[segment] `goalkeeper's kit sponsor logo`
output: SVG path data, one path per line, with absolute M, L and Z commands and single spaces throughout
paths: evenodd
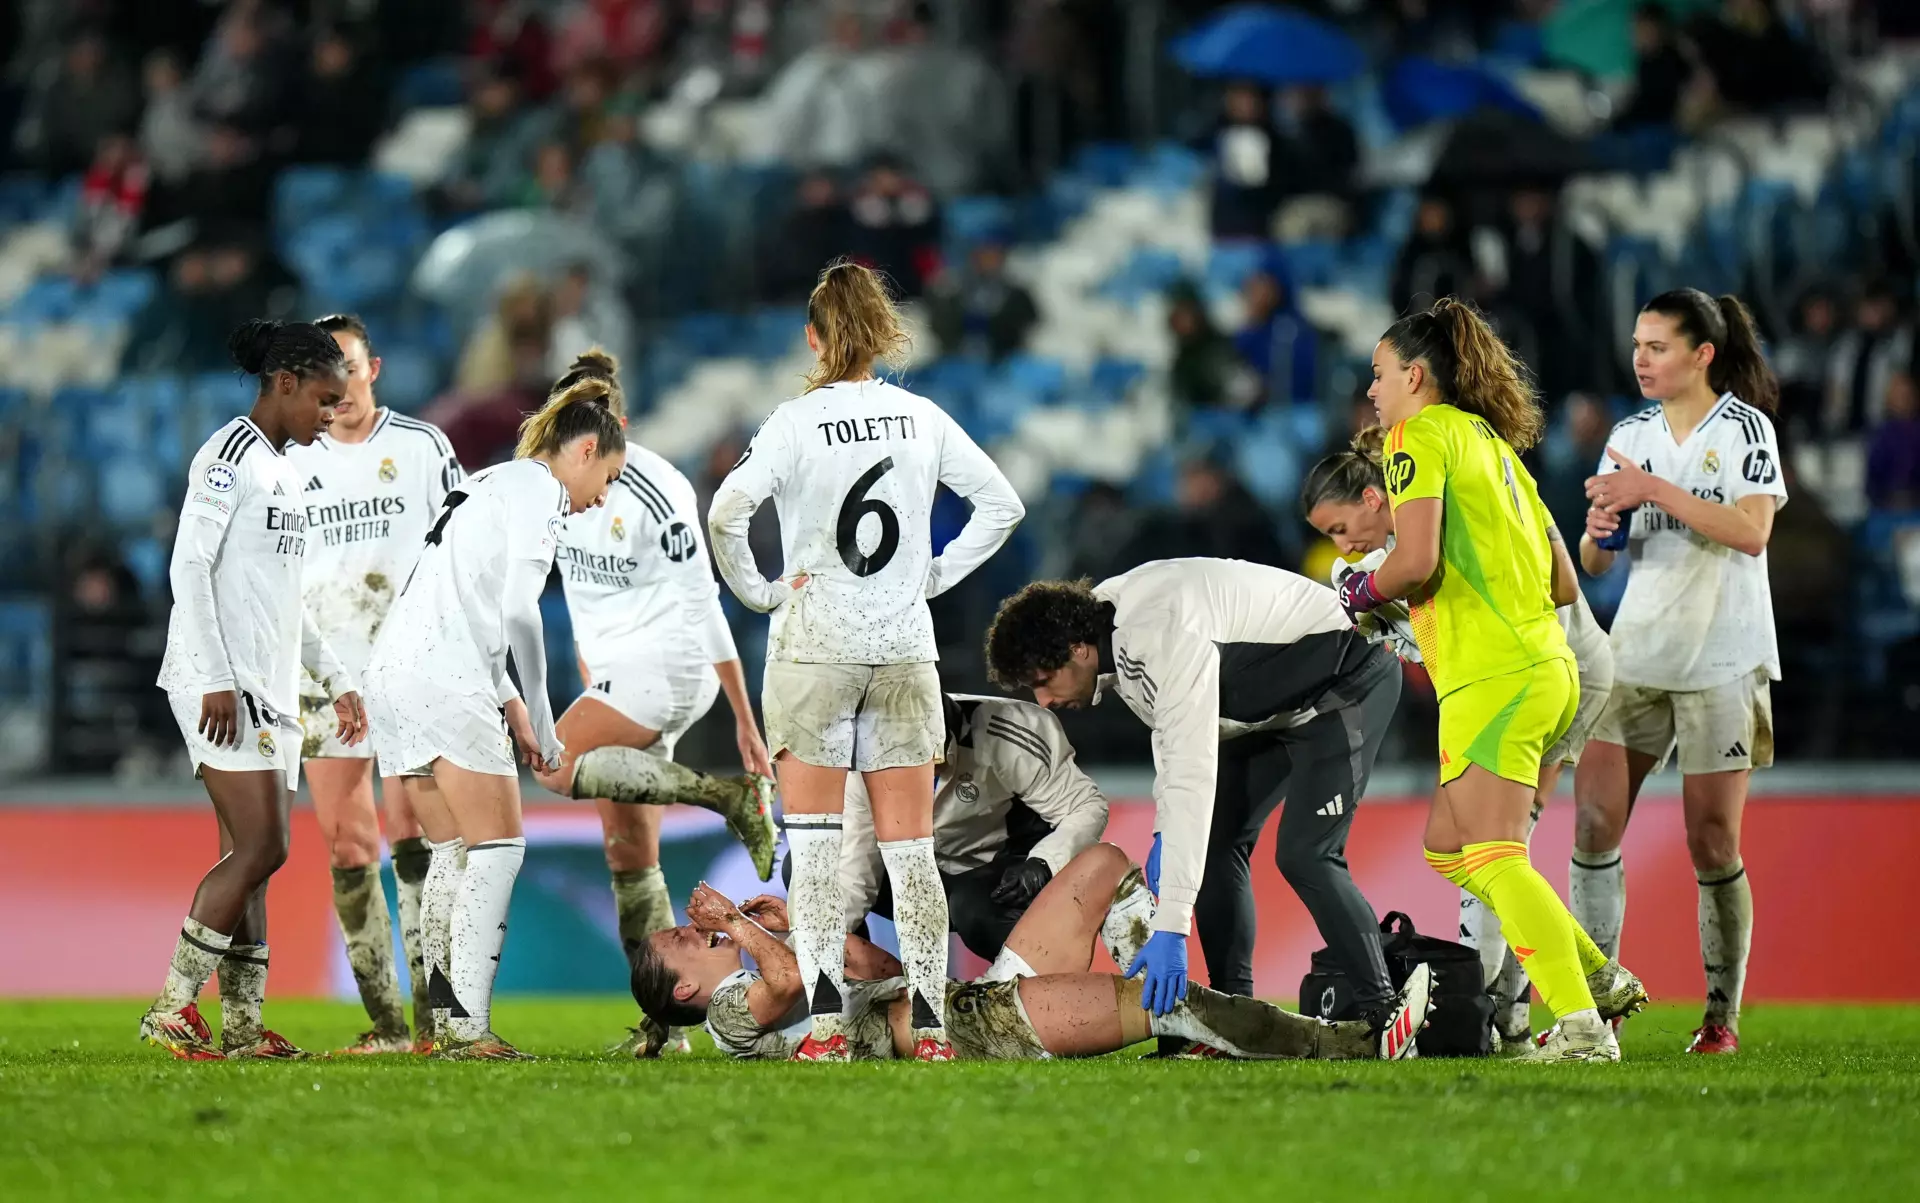
M 1383 467 L 1383 473 L 1390 493 L 1397 497 L 1412 485 L 1416 475 L 1416 464 L 1412 456 L 1405 452 L 1396 452 L 1387 459 Z

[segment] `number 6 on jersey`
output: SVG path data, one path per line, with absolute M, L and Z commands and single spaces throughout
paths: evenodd
M 840 507 L 836 525 L 836 542 L 842 561 L 856 577 L 869 577 L 882 570 L 893 558 L 899 546 L 900 522 L 896 512 L 883 501 L 865 495 L 883 476 L 894 468 L 894 457 L 887 456 L 875 464 L 854 483 Z M 872 553 L 862 553 L 859 548 L 859 529 L 862 518 L 870 513 L 876 515 L 881 523 L 880 539 Z

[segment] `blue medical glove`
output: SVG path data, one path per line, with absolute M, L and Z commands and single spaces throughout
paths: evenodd
M 1186 996 L 1188 981 L 1186 936 L 1168 931 L 1155 931 L 1127 969 L 1126 976 L 1131 978 L 1144 972 L 1142 999 L 1142 1008 L 1157 1016 L 1166 1015 Z

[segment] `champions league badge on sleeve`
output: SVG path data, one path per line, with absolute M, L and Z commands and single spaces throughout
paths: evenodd
M 231 492 L 237 485 L 237 475 L 233 467 L 229 464 L 217 462 L 211 464 L 206 468 L 204 476 L 206 486 L 218 492 Z

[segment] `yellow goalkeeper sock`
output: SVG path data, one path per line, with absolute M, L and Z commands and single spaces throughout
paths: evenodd
M 1585 930 L 1577 920 L 1573 920 L 1570 911 L 1569 916 L 1574 939 L 1577 957 L 1584 973 L 1590 975 L 1606 965 L 1610 959 Z
M 1492 903 L 1485 893 L 1484 888 L 1478 885 L 1468 867 L 1466 853 L 1441 853 L 1425 849 L 1425 858 L 1432 869 L 1451 882 L 1467 890 L 1491 908 Z M 1571 923 L 1577 959 L 1584 974 L 1591 974 L 1606 965 L 1609 959 L 1577 921 Z M 1482 844 L 1471 847 L 1484 848 L 1494 846 Z
M 1433 870 L 1455 885 L 1471 890 L 1464 852 L 1442 853 L 1428 849 L 1423 852 L 1427 862 Z
M 1526 845 L 1518 840 L 1466 844 L 1461 851 L 1468 876 L 1467 888 L 1483 899 L 1501 920 L 1502 930 L 1520 963 L 1556 1018 L 1594 1007 L 1574 933 L 1579 929 L 1565 906 L 1542 876 L 1528 862 Z

